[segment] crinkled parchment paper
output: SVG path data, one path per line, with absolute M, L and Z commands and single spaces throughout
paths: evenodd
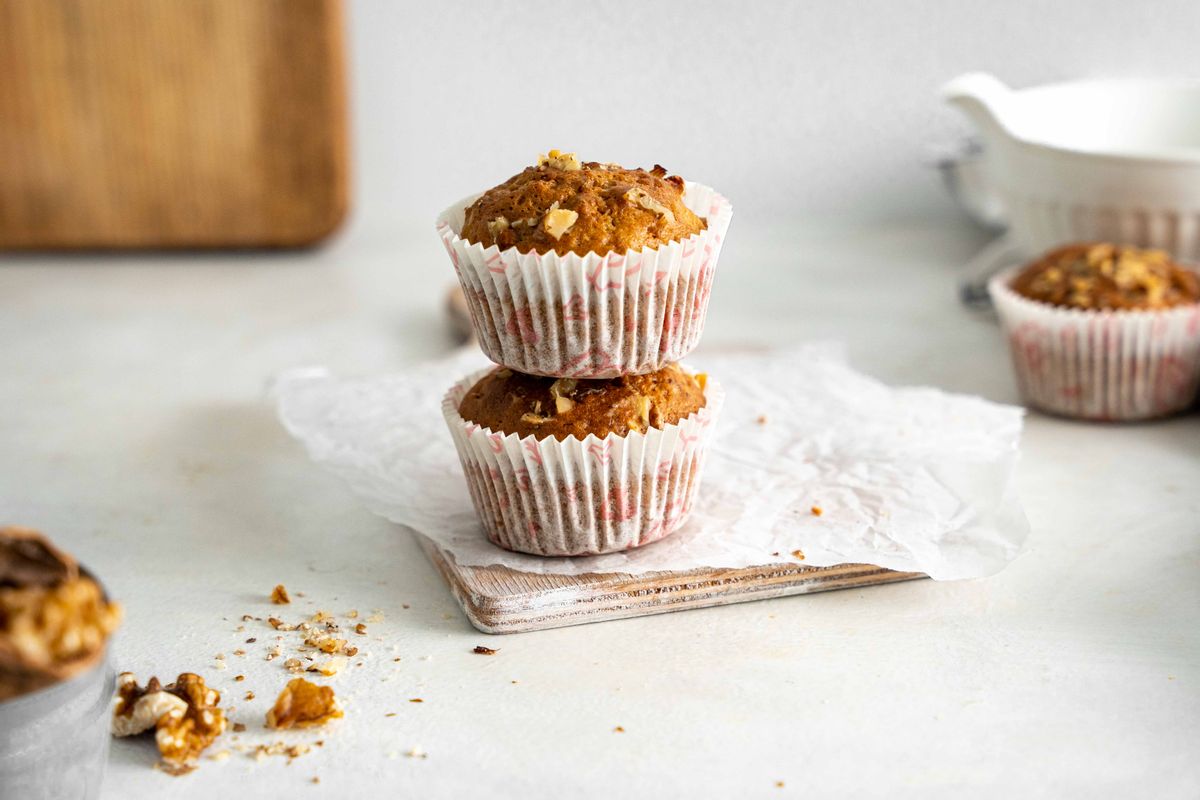
M 525 572 L 570 574 L 751 566 L 794 561 L 799 550 L 808 566 L 865 563 L 947 579 L 977 578 L 998 572 L 1019 553 L 1029 528 L 1012 487 L 1022 423 L 1022 410 L 928 388 L 890 388 L 849 368 L 837 347 L 816 345 L 764 354 L 706 357 L 702 367 L 720 381 L 728 394 L 692 517 L 679 532 L 647 547 L 622 553 L 582 558 L 543 558 L 507 552 L 489 543 L 481 532 L 439 404 L 451 383 L 488 362 L 475 350 L 394 375 L 343 380 L 322 368 L 293 369 L 279 376 L 272 389 L 280 418 L 289 432 L 304 443 L 312 459 L 344 479 L 374 512 L 431 538 L 463 565 L 502 564 Z

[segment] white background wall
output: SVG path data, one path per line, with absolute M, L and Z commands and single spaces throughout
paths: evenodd
M 1200 0 L 975 0 L 908 2 L 877 0 L 814 0 L 807 2 L 620 0 L 350 1 L 349 20 L 356 154 L 357 224 L 373 227 L 429 223 L 442 206 L 508 177 L 549 147 L 576 150 L 585 158 L 645 166 L 660 162 L 673 172 L 715 185 L 734 200 L 741 224 L 823 214 L 872 218 L 953 213 L 933 173 L 921 164 L 925 146 L 966 132 L 966 122 L 937 101 L 937 88 L 964 70 L 987 69 L 1015 87 L 1071 77 L 1180 75 L 1200 77 Z

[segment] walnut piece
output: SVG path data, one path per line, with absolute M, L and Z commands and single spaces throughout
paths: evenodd
M 575 223 L 578 219 L 578 212 L 571 210 L 559 208 L 556 200 L 545 215 L 542 221 L 543 230 L 556 240 L 560 239 Z
M 199 756 L 225 729 L 226 723 L 223 711 L 218 707 L 220 696 L 218 692 L 206 686 L 202 678 L 194 673 L 183 673 L 178 676 L 175 683 L 168 686 L 166 690 L 186 701 L 186 709 L 171 710 L 158 722 L 155 737 L 162 758 L 167 767 L 179 771 L 191 770 Z
M 575 153 L 563 153 L 556 149 L 551 149 L 548 154 L 539 154 L 537 163 L 539 167 L 545 166 L 566 171 L 579 171 L 583 166 Z
M 270 595 L 271 602 L 275 604 L 290 604 L 290 596 L 286 588 L 283 584 L 277 584 L 273 589 Z
M 284 729 L 295 727 L 311 727 L 320 726 L 332 719 L 341 718 L 344 714 L 331 687 L 317 685 L 303 678 L 295 678 L 289 681 L 278 697 L 272 709 L 267 713 L 266 723 L 269 728 Z

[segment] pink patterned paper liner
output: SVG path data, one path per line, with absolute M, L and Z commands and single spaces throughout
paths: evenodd
M 438 217 L 437 229 L 461 283 L 481 348 L 492 361 L 520 372 L 560 377 L 604 378 L 652 372 L 682 359 L 696 347 L 703 329 L 718 257 L 732 216 L 732 204 L 709 187 L 688 182 L 683 202 L 709 223 L 705 231 L 661 247 L 601 255 L 519 253 L 516 248 L 482 247 L 459 237 L 466 209 L 478 194 L 449 208 Z
M 705 387 L 705 407 L 675 424 L 641 433 L 565 439 L 525 437 L 493 431 L 465 420 L 457 411 L 463 396 L 490 368 L 466 377 L 451 388 L 443 399 L 443 411 L 464 469 L 472 500 L 489 541 L 505 549 L 542 556 L 592 555 L 622 551 L 662 539 L 679 528 L 690 514 L 702 471 L 706 451 L 725 393 L 710 377 Z
M 1009 345 L 1019 390 L 1028 404 L 1063 416 L 1102 421 L 1133 421 L 1165 416 L 1187 409 L 1195 399 L 1200 383 L 1200 303 L 1158 311 L 1100 311 L 1063 308 L 1024 298 L 1009 287 L 1020 267 L 993 276 L 988 289 Z

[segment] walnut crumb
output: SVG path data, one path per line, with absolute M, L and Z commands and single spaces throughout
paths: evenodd
M 493 655 L 497 653 L 497 649 L 493 649 L 482 645 L 478 645 L 473 648 L 473 653 L 483 655 Z
M 345 668 L 348 662 L 346 656 L 335 656 L 323 662 L 310 664 L 307 669 L 308 672 L 315 672 L 328 677 L 335 675 Z
M 810 510 L 813 516 L 821 516 L 823 513 L 823 509 L 819 506 L 813 505 Z
M 622 733 L 626 731 L 623 727 L 623 726 L 617 725 L 613 730 L 617 733 Z
M 363 623 L 357 623 L 354 629 L 355 633 L 362 635 L 367 635 L 367 626 Z
M 422 698 L 410 698 L 409 701 L 411 703 L 422 703 L 424 702 Z
M 290 596 L 286 588 L 283 584 L 277 584 L 270 594 L 270 599 L 273 604 L 289 604 L 291 601 Z
M 763 414 L 758 417 L 756 421 L 758 425 L 766 425 L 768 422 L 768 418 L 766 414 Z
M 802 550 L 796 549 L 791 552 L 791 555 L 798 560 L 802 561 L 805 560 L 805 556 Z

